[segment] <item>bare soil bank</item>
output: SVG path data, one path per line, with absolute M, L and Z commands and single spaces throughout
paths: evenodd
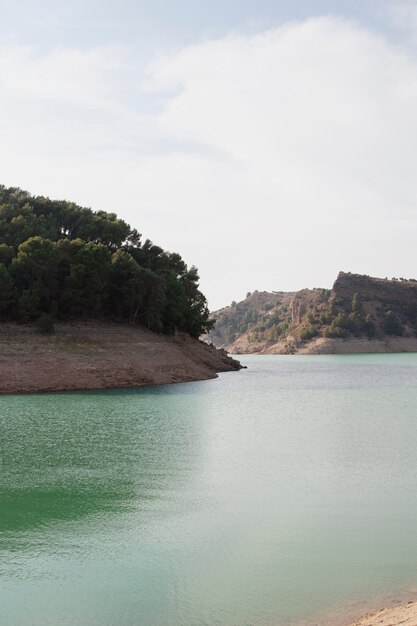
M 235 341 L 232 345 L 228 346 L 228 350 L 235 355 L 246 354 L 350 354 L 373 353 L 384 353 L 417 352 L 417 337 L 401 337 L 393 336 L 379 339 L 355 338 L 340 339 L 332 338 L 317 338 L 304 343 L 294 340 L 290 337 L 283 341 L 271 344 L 259 343 L 250 343 L 242 339 Z
M 218 372 L 240 369 L 240 364 L 222 351 L 184 335 L 169 337 L 155 334 L 143 328 L 109 323 L 91 322 L 74 324 L 66 323 L 56 324 L 54 333 L 49 335 L 40 334 L 38 330 L 30 326 L 0 324 L 0 393 L 22 393 L 130 387 L 202 380 L 216 377 Z

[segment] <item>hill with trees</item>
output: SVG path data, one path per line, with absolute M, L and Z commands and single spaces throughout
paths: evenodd
M 147 239 L 143 240 L 139 232 L 113 213 L 92 210 L 67 201 L 57 201 L 41 196 L 33 196 L 19 188 L 0 187 L 0 393 L 8 393 L 132 387 L 214 378 L 221 371 L 238 370 L 242 366 L 224 352 L 197 339 L 212 328 L 206 299 L 199 289 L 197 269 L 186 264 L 178 253 L 165 251 Z
M 237 354 L 252 353 L 311 353 L 352 352 L 417 351 L 417 280 L 401 278 L 384 279 L 355 274 L 340 272 L 332 289 L 306 289 L 296 292 L 249 292 L 244 300 L 211 314 L 216 326 L 211 331 L 209 337 L 214 344 Z
M 38 322 L 46 327 L 56 321 L 76 320 L 93 318 L 139 324 L 153 331 L 166 334 L 183 331 L 196 339 L 211 328 L 206 300 L 198 287 L 199 276 L 196 267 L 188 267 L 178 253 L 165 251 L 147 239 L 143 241 L 138 231 L 112 213 L 81 207 L 72 202 L 52 200 L 42 196 L 33 196 L 20 189 L 0 186 L 0 321 Z

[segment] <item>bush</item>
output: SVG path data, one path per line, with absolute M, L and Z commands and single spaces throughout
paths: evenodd
M 364 328 L 365 332 L 369 338 L 371 338 L 375 336 L 375 326 L 373 318 L 370 314 L 368 314 L 365 319 Z
M 386 312 L 383 323 L 383 327 L 384 331 L 388 334 L 401 336 L 403 333 L 403 329 L 401 324 L 392 311 L 390 310 Z
M 324 330 L 323 334 L 325 337 L 336 338 L 346 338 L 349 334 L 347 329 L 339 326 L 333 321 L 329 328 Z
M 307 341 L 313 338 L 319 334 L 317 328 L 311 325 L 310 325 L 303 329 L 300 333 L 300 339 L 303 341 Z

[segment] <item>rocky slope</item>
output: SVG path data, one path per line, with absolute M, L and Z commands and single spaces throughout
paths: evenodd
M 293 354 L 379 352 L 392 352 L 417 351 L 417 281 L 412 279 L 384 279 L 355 274 L 340 272 L 331 290 L 325 289 L 305 289 L 295 293 L 277 292 L 256 292 L 247 295 L 246 299 L 213 313 L 216 325 L 208 338 L 216 345 L 236 354 L 254 353 Z
M 201 380 L 217 377 L 216 372 L 238 370 L 241 366 L 224 352 L 183 334 L 173 337 L 158 335 L 142 327 L 99 322 L 73 324 L 67 323 L 56 324 L 52 334 L 42 334 L 37 328 L 28 325 L 0 324 L 0 393 L 20 393 L 129 387 Z

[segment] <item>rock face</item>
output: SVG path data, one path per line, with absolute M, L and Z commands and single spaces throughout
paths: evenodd
M 73 324 L 67 323 L 56 324 L 54 333 L 46 335 L 27 325 L 0 324 L 0 393 L 19 393 L 131 387 L 202 380 L 216 377 L 218 372 L 238 370 L 242 367 L 239 362 L 229 357 L 226 352 L 183 334 L 173 337 L 157 335 L 141 327 L 99 322 Z
M 412 279 L 384 279 L 355 274 L 340 272 L 331 290 L 323 289 L 305 289 L 295 293 L 275 292 L 255 292 L 247 296 L 245 300 L 214 313 L 216 325 L 210 336 L 214 344 L 236 354 L 253 353 L 275 353 L 280 354 L 305 353 L 394 352 L 417 351 L 417 281 Z
M 398 305 L 407 305 L 412 303 L 416 303 L 417 293 L 417 280 L 371 278 L 368 276 L 340 272 L 333 286 L 332 293 L 329 300 L 340 298 L 345 303 L 350 302 L 354 294 L 358 293 L 364 302 L 377 302 L 395 307 Z

